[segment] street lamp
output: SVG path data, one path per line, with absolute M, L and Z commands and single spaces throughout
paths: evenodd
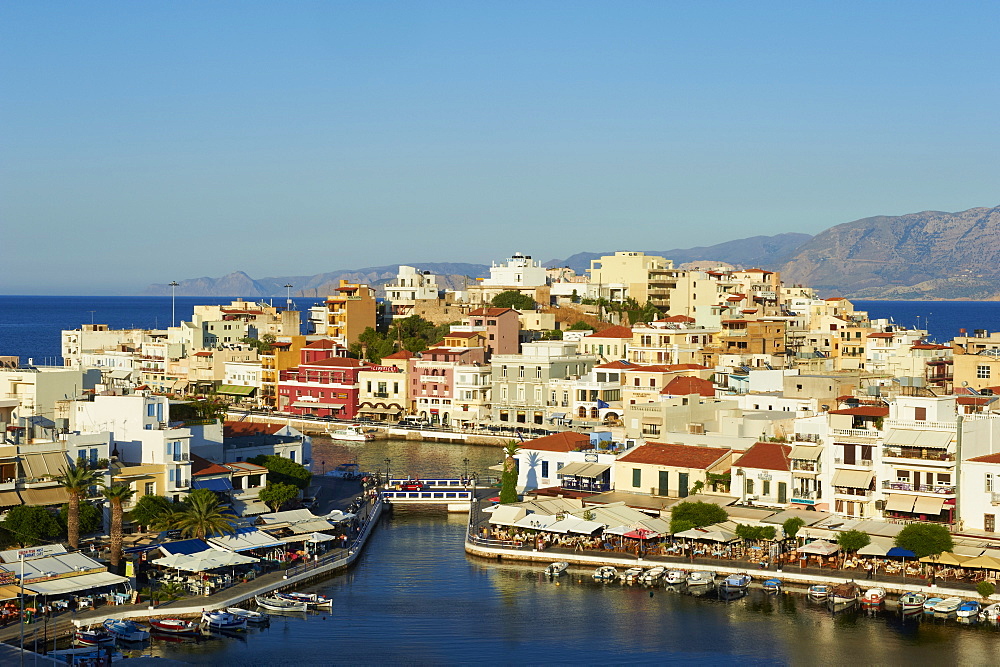
M 464 469 L 463 476 L 463 480 L 468 479 L 468 468 L 470 461 L 468 458 L 463 458 L 462 462 L 463 462 Z
M 285 284 L 284 286 L 286 289 L 286 308 L 290 310 L 292 306 L 292 301 L 290 297 L 290 289 L 294 286 L 291 284 Z
M 390 478 L 390 474 L 391 458 L 384 458 L 384 462 L 386 465 L 386 484 L 388 485 Z
M 175 298 L 176 288 L 180 284 L 176 281 L 172 281 L 168 284 L 171 288 L 172 296 L 172 314 L 170 326 L 173 326 L 176 321 L 175 312 Z
M 325 475 L 325 461 L 321 461 L 321 467 L 322 465 L 321 474 Z

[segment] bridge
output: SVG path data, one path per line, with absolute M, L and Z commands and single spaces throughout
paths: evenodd
M 446 505 L 448 512 L 466 512 L 470 510 L 472 501 L 475 496 L 475 480 L 450 478 L 444 479 L 428 479 L 392 478 L 381 490 L 383 500 L 398 506 L 419 505 Z M 423 487 L 419 489 L 405 489 L 404 485 L 413 485 L 418 483 Z

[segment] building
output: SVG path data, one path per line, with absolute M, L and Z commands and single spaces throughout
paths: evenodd
M 533 260 L 531 256 L 515 253 L 503 263 L 493 263 L 490 270 L 490 277 L 483 279 L 476 285 L 470 285 L 467 290 L 469 301 L 475 304 L 486 304 L 491 302 L 494 297 L 504 292 L 513 291 L 530 296 L 536 303 L 549 304 L 550 294 L 546 270 L 538 260 Z
M 615 455 L 609 451 L 592 448 L 590 435 L 566 431 L 525 442 L 514 458 L 517 463 L 518 478 L 517 487 L 523 494 L 540 488 L 559 487 L 574 491 L 584 490 L 593 493 L 608 491 L 613 487 L 612 471 Z
M 474 415 L 464 407 L 471 404 L 480 405 L 483 396 L 476 396 L 470 399 L 458 399 L 457 382 L 459 375 L 466 375 L 463 391 L 485 391 L 486 387 L 480 386 L 475 390 L 470 384 L 470 375 L 477 380 L 488 375 L 488 368 L 485 364 L 485 349 L 480 347 L 472 348 L 458 347 L 454 348 L 436 347 L 421 353 L 420 357 L 411 360 L 409 367 L 409 392 L 411 414 L 427 420 L 433 425 L 450 426 L 482 419 L 476 410 Z
M 558 399 L 550 398 L 551 387 L 550 383 L 557 380 L 577 380 L 588 374 L 596 364 L 596 356 L 577 354 L 577 344 L 564 341 L 539 341 L 523 345 L 521 354 L 496 354 L 492 360 L 492 419 L 496 422 L 521 424 L 525 423 L 542 425 L 550 414 L 550 403 L 556 403 Z M 569 403 L 568 388 L 565 403 Z
M 366 285 L 350 283 L 341 279 L 340 285 L 336 290 L 337 294 L 326 297 L 324 318 L 325 330 L 325 335 L 337 341 L 341 346 L 346 347 L 356 342 L 366 328 L 376 328 L 378 307 L 374 289 Z
M 615 490 L 630 493 L 641 493 L 658 496 L 683 498 L 702 489 L 711 490 L 717 483 L 708 475 L 726 476 L 731 470 L 734 452 L 726 448 L 704 447 L 659 443 L 647 443 L 618 458 L 614 464 L 616 481 Z
M 790 492 L 793 487 L 793 480 L 791 460 L 792 447 L 786 444 L 767 442 L 757 442 L 734 461 L 735 483 L 733 489 L 740 491 L 741 503 L 779 507 L 787 506 L 791 498 Z
M 659 256 L 646 255 L 642 252 L 628 251 L 619 251 L 612 255 L 604 256 L 592 261 L 589 271 L 591 284 L 597 284 L 599 297 L 610 301 L 621 302 L 631 298 L 641 305 L 652 300 L 658 307 L 669 308 L 668 293 L 673 281 L 673 262 Z
M 330 357 L 302 363 L 290 370 L 280 372 L 278 390 L 278 410 L 296 415 L 307 415 L 317 417 L 332 417 L 340 419 L 354 419 L 358 410 L 358 373 L 369 366 L 364 362 L 346 357 Z M 303 356 L 309 356 L 310 349 L 307 345 L 302 351 Z
M 437 277 L 429 271 L 422 271 L 410 266 L 400 265 L 395 281 L 387 284 L 383 288 L 390 312 L 393 319 L 401 319 L 415 314 L 414 309 L 418 302 L 427 302 L 436 303 L 440 300 L 441 292 L 437 282 Z

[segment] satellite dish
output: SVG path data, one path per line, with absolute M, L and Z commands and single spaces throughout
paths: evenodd
M 964 387 L 967 387 L 969 383 L 967 382 L 969 381 L 962 381 L 961 385 Z

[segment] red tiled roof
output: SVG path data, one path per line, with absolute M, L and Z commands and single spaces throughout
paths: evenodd
M 340 347 L 335 341 L 328 339 L 321 339 L 310 343 L 305 346 L 306 348 L 315 349 L 334 349 Z
M 618 360 L 600 365 L 595 368 L 603 369 L 620 370 L 631 370 L 635 369 L 635 364 L 632 363 L 625 360 Z
M 684 323 L 692 323 L 696 322 L 695 318 L 683 315 L 673 315 L 656 321 L 659 322 Z
M 789 445 L 767 442 L 757 442 L 742 455 L 739 459 L 734 462 L 734 466 L 781 471 L 790 471 L 789 455 L 792 449 Z
M 894 334 L 890 332 L 877 332 L 868 334 L 867 338 L 893 338 Z
M 889 413 L 889 407 L 864 406 L 838 410 L 830 410 L 829 414 L 875 417 L 886 417 Z
M 956 396 L 956 402 L 961 405 L 978 405 L 983 406 L 995 401 L 999 397 L 993 396 Z
M 317 366 L 330 367 L 364 368 L 368 365 L 364 362 L 357 359 L 342 357 L 332 357 L 313 361 L 308 363 L 300 364 L 300 367 L 313 367 Z
M 772 274 L 773 272 L 765 270 L 758 268 L 750 268 L 752 269 L 747 269 L 742 272 L 747 273 L 753 273 Z
M 1000 453 L 991 454 L 970 458 L 966 460 L 972 462 L 995 463 L 1000 464 Z
M 830 298 L 825 298 L 824 301 L 837 301 L 844 300 L 844 297 L 828 297 Z
M 227 421 L 223 423 L 223 433 L 224 437 L 243 437 L 254 436 L 263 433 L 268 435 L 272 435 L 284 428 L 283 424 L 261 422 L 261 423 L 245 422 Z
M 208 357 L 213 356 L 213 352 L 209 351 L 201 351 L 194 353 L 194 356 L 204 357 Z
M 647 464 L 683 468 L 708 469 L 732 451 L 726 448 L 704 447 L 662 443 L 649 443 L 635 449 L 630 453 L 618 459 L 618 462 Z
M 675 364 L 667 365 L 666 368 L 671 371 L 680 370 L 709 370 L 709 367 L 700 364 L 690 363 L 684 364 Z
M 633 337 L 633 333 L 631 329 L 627 327 L 616 325 L 595 333 L 584 336 L 587 338 L 613 338 L 630 339 Z
M 497 317 L 508 312 L 517 312 L 509 308 L 480 308 L 470 312 L 469 315 L 474 316 Z
M 202 476 L 224 474 L 231 473 L 228 469 L 222 466 L 197 455 L 192 453 L 191 458 L 192 463 L 191 468 L 191 476 Z
M 911 349 L 930 350 L 941 350 L 952 349 L 948 346 L 935 344 L 921 343 L 911 345 Z
M 664 388 L 660 393 L 666 395 L 679 395 L 683 396 L 691 394 L 696 394 L 708 397 L 715 397 L 715 391 L 714 386 L 711 381 L 692 376 L 679 376 L 672 379 Z
M 583 448 L 589 448 L 590 439 L 589 435 L 568 431 L 565 431 L 526 442 L 521 445 L 523 449 L 538 450 L 560 452 L 567 452 Z
M 414 354 L 406 350 L 402 350 L 383 357 L 383 359 L 408 359 L 413 358 Z

